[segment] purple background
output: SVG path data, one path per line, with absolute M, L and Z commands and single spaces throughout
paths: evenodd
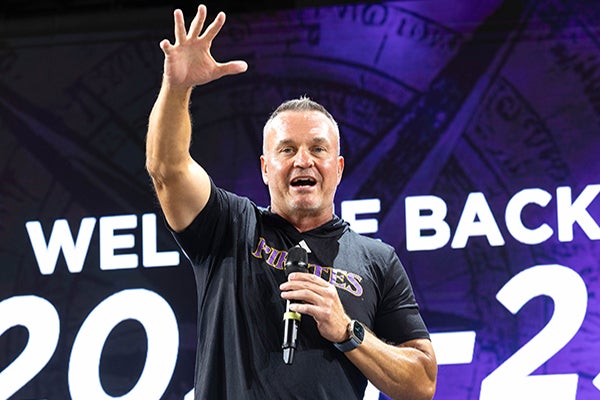
M 250 71 L 194 90 L 192 107 L 195 135 L 192 152 L 219 185 L 267 206 L 267 192 L 261 180 L 258 160 L 265 117 L 283 100 L 305 94 L 327 106 L 340 125 L 346 169 L 336 200 L 336 210 L 343 200 L 377 198 L 381 200 L 378 237 L 395 246 L 410 275 L 426 321 L 433 332 L 474 330 L 477 334 L 473 363 L 440 367 L 437 399 L 479 399 L 481 381 L 541 330 L 553 314 L 550 300 L 538 297 L 513 316 L 494 298 L 499 289 L 519 272 L 537 264 L 562 264 L 575 270 L 586 282 L 589 298 L 586 319 L 575 337 L 535 373 L 540 374 L 578 373 L 578 399 L 593 399 L 600 394 L 591 382 L 600 372 L 600 338 L 598 245 L 576 226 L 572 242 L 557 241 L 556 187 L 569 186 L 574 198 L 588 185 L 596 183 L 600 165 L 600 67 L 599 30 L 600 4 L 588 1 L 458 1 L 434 0 L 316 8 L 231 16 L 213 48 L 218 60 L 245 59 Z M 0 39 L 0 300 L 23 294 L 36 294 L 49 300 L 60 311 L 61 333 L 58 348 L 50 362 L 15 398 L 68 398 L 66 369 L 73 340 L 83 320 L 100 301 L 123 288 L 144 287 L 163 295 L 176 312 L 181 336 L 178 362 L 165 399 L 182 399 L 192 386 L 195 344 L 195 295 L 192 274 L 182 256 L 182 268 L 101 271 L 98 266 L 98 235 L 96 231 L 82 273 L 70 274 L 61 258 L 53 276 L 40 275 L 25 228 L 25 221 L 41 220 L 47 232 L 56 219 L 67 218 L 75 230 L 82 217 L 159 212 L 144 166 L 144 141 L 148 115 L 160 84 L 163 57 L 157 43 L 170 33 L 171 14 L 164 14 L 164 25 L 152 30 Z M 469 192 L 484 193 L 507 244 L 493 248 L 485 238 L 471 238 L 464 249 L 443 248 L 430 251 L 408 252 L 405 242 L 404 198 L 431 194 L 444 199 L 448 207 L 447 221 L 454 232 Z M 132 323 L 116 330 L 104 353 L 101 371 L 106 391 L 123 394 L 136 382 L 145 352 L 143 331 Z M 512 238 L 503 222 L 506 204 L 514 194 L 525 188 L 542 188 L 554 196 L 549 205 L 527 213 L 526 225 L 534 227 L 546 221 L 555 234 L 543 244 L 528 246 Z M 19 354 L 27 339 L 26 330 L 14 328 L 0 337 L 0 370 Z M 159 248 L 175 249 L 165 227 L 160 226 Z M 600 208 L 595 200 L 587 211 L 600 222 Z

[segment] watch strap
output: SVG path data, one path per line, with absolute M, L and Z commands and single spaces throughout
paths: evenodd
M 357 337 L 354 333 L 354 324 L 360 324 L 362 329 L 362 324 L 356 320 L 352 320 L 348 326 L 348 331 L 350 335 L 350 338 L 342 342 L 336 343 L 334 341 L 333 346 L 342 352 L 347 352 L 352 350 L 358 347 L 363 341 L 363 337 Z M 362 330 L 364 336 L 364 327 Z

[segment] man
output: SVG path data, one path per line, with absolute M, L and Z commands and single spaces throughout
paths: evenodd
M 421 319 L 407 276 L 392 247 L 352 232 L 346 223 L 333 214 L 333 198 L 344 168 L 344 160 L 339 154 L 339 134 L 337 124 L 323 107 L 306 98 L 290 101 L 279 107 L 265 125 L 263 154 L 260 158 L 263 182 L 268 185 L 271 201 L 269 210 L 257 207 L 251 201 L 218 188 L 205 171 L 190 155 L 191 125 L 188 109 L 192 88 L 231 74 L 243 73 L 248 66 L 242 60 L 218 64 L 210 54 L 211 44 L 226 19 L 221 12 L 201 35 L 207 9 L 200 5 L 187 33 L 181 11 L 175 11 L 175 45 L 164 39 L 160 45 L 165 55 L 163 83 L 150 117 L 147 141 L 147 166 L 168 225 L 193 265 L 198 293 L 198 342 L 195 390 L 197 399 L 362 399 L 368 379 L 388 396 L 400 399 L 431 399 L 435 390 L 437 366 L 428 333 Z M 286 300 L 295 300 L 289 310 L 304 315 L 299 331 L 298 347 L 294 362 L 287 366 L 282 359 L 283 316 Z M 284 265 L 288 249 L 299 243 L 308 249 L 308 273 L 293 273 L 286 279 Z

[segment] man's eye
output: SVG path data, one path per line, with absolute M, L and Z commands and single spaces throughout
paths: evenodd
M 281 153 L 292 153 L 293 151 L 293 149 L 289 147 L 285 147 L 280 150 Z
M 317 153 L 324 152 L 327 150 L 323 147 L 315 147 L 313 151 Z

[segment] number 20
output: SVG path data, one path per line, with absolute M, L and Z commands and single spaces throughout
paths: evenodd
M 176 319 L 170 306 L 160 295 L 145 289 L 128 289 L 114 294 L 102 301 L 84 321 L 76 337 L 72 348 L 68 374 L 69 388 L 73 400 L 80 400 L 92 398 L 102 400 L 115 399 L 104 391 L 101 384 L 98 367 L 104 345 L 110 333 L 120 322 L 130 319 L 138 321 L 145 329 L 148 342 L 146 361 L 140 377 L 135 386 L 125 395 L 118 397 L 120 400 L 159 399 L 167 388 L 174 370 L 178 353 L 179 335 Z M 25 348 L 14 361 L 0 373 L 0 399 L 5 400 L 17 392 L 40 372 L 50 360 L 58 344 L 60 324 L 59 316 L 54 306 L 46 299 L 32 295 L 13 297 L 0 302 L 0 336 L 13 326 L 24 326 L 29 331 L 29 338 Z

